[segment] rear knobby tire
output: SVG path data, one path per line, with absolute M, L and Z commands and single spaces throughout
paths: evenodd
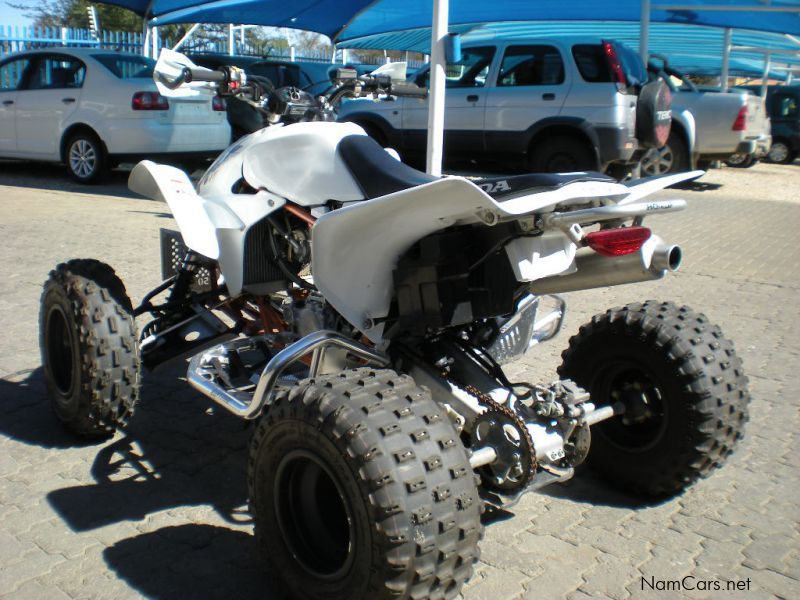
M 593 402 L 599 405 L 623 403 L 627 413 L 594 426 L 588 462 L 612 483 L 629 491 L 654 496 L 674 495 L 723 464 L 742 435 L 748 416 L 749 396 L 746 377 L 732 344 L 705 316 L 674 304 L 649 301 L 643 304 L 632 304 L 597 315 L 571 339 L 559 369 L 560 376 L 574 380 L 591 394 Z
M 50 274 L 44 285 L 40 310 L 40 345 L 46 385 L 56 416 L 72 433 L 89 437 L 107 437 L 131 415 L 139 393 L 139 357 L 132 306 L 124 286 L 111 267 L 97 260 L 79 259 L 60 264 Z
M 443 408 L 432 400 L 429 391 L 416 385 L 412 378 L 391 371 L 363 368 L 303 381 L 287 391 L 280 392 L 259 423 L 251 445 L 248 474 L 250 506 L 259 547 L 290 598 L 315 599 L 454 598 L 472 573 L 482 532 L 480 517 L 482 505 L 466 452 Z

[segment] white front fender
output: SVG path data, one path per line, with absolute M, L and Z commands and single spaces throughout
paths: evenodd
M 220 228 L 241 230 L 245 226 L 235 215 L 217 203 L 208 202 L 198 195 L 186 173 L 177 168 L 145 160 L 137 164 L 130 174 L 128 184 L 130 190 L 152 199 L 165 201 L 169 206 L 181 232 L 184 242 L 188 248 L 211 259 L 218 259 L 220 252 L 216 230 Z

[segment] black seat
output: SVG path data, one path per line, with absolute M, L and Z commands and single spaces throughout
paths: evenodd
M 539 173 L 505 177 L 485 178 L 472 181 L 498 202 L 506 201 L 526 195 L 555 190 L 568 184 L 579 182 L 593 182 L 616 183 L 615 179 L 598 172 L 588 172 L 576 173 Z
M 367 200 L 435 181 L 439 178 L 417 170 L 395 159 L 370 137 L 362 135 L 352 135 L 343 138 L 336 148 Z M 480 179 L 472 181 L 499 202 L 534 193 L 554 190 L 571 183 L 580 182 L 616 182 L 616 180 L 598 172 L 584 172 L 580 173 L 558 174 L 545 173 Z
M 372 199 L 435 181 L 439 178 L 417 170 L 395 159 L 374 140 L 368 136 L 360 135 L 352 135 L 343 138 L 339 143 L 337 150 L 360 188 L 366 199 Z

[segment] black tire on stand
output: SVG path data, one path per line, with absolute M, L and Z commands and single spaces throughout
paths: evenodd
M 623 403 L 626 413 L 592 427 L 592 441 L 588 462 L 612 483 L 629 491 L 654 496 L 664 496 L 678 493 L 723 463 L 741 437 L 748 417 L 749 394 L 746 377 L 732 344 L 705 316 L 674 304 L 650 301 L 610 310 L 582 326 L 563 354 L 559 373 L 561 377 L 570 378 L 589 391 L 594 402 L 599 405 Z
M 139 395 L 140 368 L 133 310 L 124 286 L 111 267 L 96 260 L 81 259 L 59 264 L 44 284 L 40 310 L 40 343 L 46 386 L 56 415 L 65 427 L 78 435 L 90 437 L 107 437 L 131 415 Z
M 454 598 L 471 574 L 479 553 L 481 501 L 465 449 L 443 409 L 431 399 L 429 391 L 416 385 L 410 377 L 390 371 L 363 368 L 303 381 L 290 390 L 279 393 L 259 423 L 251 445 L 248 473 L 250 506 L 258 544 L 292 599 L 346 598 L 350 600 L 394 598 Z

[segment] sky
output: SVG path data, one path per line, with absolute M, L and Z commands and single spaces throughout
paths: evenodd
M 6 4 L 5 0 L 0 0 L 0 27 L 11 25 L 12 26 L 18 26 L 25 25 L 30 23 L 19 10 L 11 7 Z

